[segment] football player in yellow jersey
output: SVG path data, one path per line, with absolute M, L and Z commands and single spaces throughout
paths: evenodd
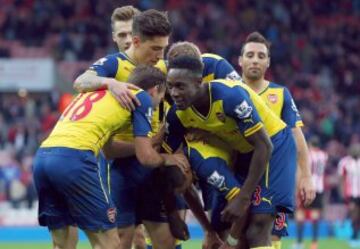
M 137 15 L 133 18 L 132 31 L 132 42 L 130 47 L 123 53 L 118 53 L 99 59 L 92 67 L 77 78 L 74 83 L 74 88 L 80 92 L 86 92 L 101 89 L 109 89 L 120 103 L 129 110 L 136 108 L 132 100 L 136 100 L 128 88 L 134 88 L 133 85 L 126 83 L 128 76 L 133 68 L 139 64 L 156 65 L 163 57 L 164 51 L 168 44 L 169 37 L 171 33 L 171 25 L 166 14 L 162 12 L 153 9 L 149 9 Z M 102 67 L 101 71 L 95 67 Z M 164 68 L 164 61 L 162 65 Z
M 138 64 L 157 64 L 156 66 L 166 70 L 164 61 L 159 61 L 163 56 L 163 51 L 167 44 L 171 28 L 169 21 L 164 13 L 153 10 L 148 10 L 134 17 L 133 22 L 133 33 L 132 44 L 128 50 L 123 53 L 119 53 L 107 56 L 101 59 L 91 66 L 89 70 L 82 75 L 78 77 L 75 83 L 76 88 L 83 91 L 87 91 L 102 87 L 99 85 L 93 84 L 92 80 L 99 77 L 115 78 L 117 83 L 121 83 L 127 81 L 128 76 L 133 69 Z M 133 149 L 132 142 L 128 143 L 113 139 L 113 145 L 117 146 L 118 150 L 122 151 L 126 150 L 131 157 Z M 119 233 L 126 247 L 128 246 L 126 232 L 123 233 L 123 229 L 119 229 Z M 154 133 L 159 129 L 159 118 L 155 117 L 153 125 Z M 158 238 L 164 237 L 169 234 L 159 229 L 155 229 L 159 232 Z M 162 226 L 167 224 L 163 222 L 157 224 Z M 160 114 L 157 111 L 154 116 Z M 129 225 L 122 223 L 122 226 Z M 127 222 L 132 221 L 127 219 Z M 119 201 L 119 203 L 125 203 Z M 167 241 L 171 241 L 169 238 Z
M 40 225 L 49 227 L 55 248 L 76 248 L 76 243 L 69 234 L 69 227 L 75 225 L 85 231 L 93 248 L 119 248 L 119 241 L 116 228 L 116 209 L 103 184 L 96 158 L 101 148 L 111 135 L 123 132 L 132 126 L 133 130 L 136 156 L 141 163 L 150 167 L 160 167 L 168 165 L 177 165 L 184 168 L 188 167 L 187 159 L 178 155 L 171 157 L 167 154 L 159 154 L 152 146 L 149 135 L 151 131 L 150 120 L 153 106 L 157 106 L 166 91 L 159 85 L 164 84 L 165 77 L 158 69 L 148 66 L 143 66 L 134 70 L 130 79 L 148 92 L 139 89 L 135 94 L 141 102 L 141 106 L 137 107 L 133 112 L 128 111 L 121 107 L 109 91 L 101 90 L 91 93 L 79 94 L 67 108 L 62 115 L 50 135 L 42 144 L 36 155 L 34 162 L 34 179 L 36 188 L 39 195 L 39 221 Z
M 270 65 L 270 46 L 268 41 L 258 32 L 254 32 L 249 34 L 242 48 L 239 60 L 239 64 L 243 72 L 242 76 L 245 83 L 261 96 L 270 108 L 291 128 L 297 145 L 298 162 L 297 187 L 299 194 L 305 206 L 309 205 L 315 197 L 315 191 L 311 176 L 308 150 L 304 136 L 301 129 L 303 125 L 301 118 L 289 90 L 285 87 L 265 79 L 265 74 L 267 69 Z M 280 213 L 274 225 L 273 236 L 273 241 L 280 241 L 281 236 L 287 235 L 285 224 L 284 215 Z M 274 248 L 279 249 L 281 246 L 280 242 L 274 242 Z
M 224 221 L 234 221 L 227 242 L 231 246 L 237 246 L 237 239 L 241 233 L 238 225 L 243 223 L 250 206 L 250 215 L 246 235 L 250 248 L 271 248 L 271 229 L 273 224 L 275 212 L 279 209 L 289 212 L 293 212 L 294 204 L 294 195 L 296 156 L 296 149 L 292 135 L 284 122 L 273 113 L 265 104 L 258 95 L 245 85 L 235 81 L 223 80 L 216 80 L 207 84 L 202 83 L 202 75 L 203 65 L 198 58 L 186 56 L 180 56 L 169 62 L 169 70 L 167 80 L 168 90 L 175 103 L 167 113 L 167 135 L 165 141 L 164 148 L 171 152 L 176 151 L 183 142 L 186 131 L 190 128 L 196 128 L 204 130 L 223 140 L 233 149 L 242 153 L 253 151 L 253 156 L 249 168 L 249 172 L 245 179 L 239 179 L 242 185 L 240 193 L 235 195 L 226 207 L 218 208 Z M 222 182 L 228 179 L 222 176 L 216 178 Z M 287 184 L 287 188 L 281 188 L 281 184 Z M 272 152 L 272 142 L 275 146 Z M 231 181 L 225 183 L 232 185 Z

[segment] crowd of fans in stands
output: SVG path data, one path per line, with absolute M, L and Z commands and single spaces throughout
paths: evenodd
M 158 1 L 139 0 L 137 1 L 122 1 L 121 4 L 134 4 L 141 9 L 154 8 L 168 10 L 174 27 L 172 41 L 187 40 L 197 43 L 202 51 L 220 54 L 236 66 L 242 43 L 248 33 L 257 30 L 266 36 L 272 43 L 271 53 L 272 61 L 267 77 L 289 87 L 301 112 L 305 125 L 305 134 L 309 136 L 316 135 L 320 137 L 322 147 L 330 153 L 330 163 L 329 172 L 333 172 L 340 157 L 346 154 L 346 148 L 351 144 L 360 142 L 360 74 L 356 73 L 360 70 L 360 1 L 352 0 L 339 1 L 311 0 L 292 1 L 288 0 L 264 1 L 238 0 L 190 1 L 180 0 Z M 0 57 L 10 57 L 11 53 L 1 46 L 1 41 L 18 41 L 24 46 L 50 47 L 51 55 L 58 61 L 89 61 L 89 64 L 97 59 L 99 49 L 105 53 L 116 52 L 111 36 L 110 18 L 113 8 L 118 7 L 119 1 L 81 0 L 58 0 L 54 1 L 36 0 L 5 0 L 1 2 L 0 15 Z M 32 95 L 19 97 L 15 94 L 0 94 L 0 200 L 11 196 L 10 179 L 17 179 L 26 186 L 32 186 L 28 175 L 31 156 L 41 141 L 51 129 L 59 115 L 57 111 L 57 98 L 54 94 L 44 95 Z

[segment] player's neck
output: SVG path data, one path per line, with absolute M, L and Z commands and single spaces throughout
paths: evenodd
M 252 80 L 247 78 L 243 76 L 243 79 L 246 84 L 253 90 L 257 93 L 260 93 L 268 87 L 269 83 L 269 81 L 268 81 L 263 78 L 256 80 Z
M 209 84 L 202 83 L 199 93 L 196 99 L 198 99 L 193 103 L 193 107 L 200 113 L 205 117 L 208 115 L 210 108 L 210 99 Z
M 134 47 L 135 46 L 130 46 L 130 48 L 129 48 L 125 51 L 124 52 L 131 61 L 132 62 L 136 65 L 138 64 L 138 62 L 136 58 Z

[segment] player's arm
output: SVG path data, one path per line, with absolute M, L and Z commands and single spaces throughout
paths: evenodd
M 103 149 L 106 159 L 123 158 L 129 157 L 135 155 L 135 146 L 133 141 L 123 141 L 116 139 L 113 137 L 109 139 L 109 141 L 104 145 Z M 160 151 L 161 146 L 164 134 L 164 129 L 162 126 L 158 133 L 151 137 L 151 140 L 152 146 L 156 151 Z
M 231 89 L 231 93 L 224 97 L 224 109 L 226 114 L 235 120 L 240 131 L 248 142 L 254 147 L 253 154 L 250 164 L 248 175 L 241 189 L 240 194 L 235 197 L 226 207 L 223 212 L 223 220 L 230 221 L 234 218 L 240 218 L 245 215 L 250 204 L 252 195 L 264 173 L 270 159 L 272 151 L 272 143 L 267 133 L 264 128 L 260 118 L 247 92 L 243 89 L 239 87 L 235 87 Z
M 141 102 L 141 106 L 138 106 L 132 114 L 132 118 L 133 130 L 135 138 L 134 141 L 135 153 L 137 158 L 142 165 L 155 168 L 156 167 L 176 165 L 180 167 L 183 171 L 187 171 L 190 167 L 188 162 L 186 158 L 183 154 L 171 154 L 159 153 L 154 149 L 152 145 L 152 141 L 149 135 L 151 131 L 151 121 L 152 105 L 150 97 L 146 92 L 141 92 L 137 96 Z
M 224 58 L 223 57 L 220 61 L 219 59 L 216 65 L 215 75 L 215 79 L 224 79 L 237 80 L 241 80 L 241 77 L 229 62 Z
M 120 103 L 123 107 L 129 110 L 134 110 L 135 108 L 134 103 L 139 106 L 139 102 L 136 97 L 132 94 L 130 90 L 133 89 L 137 90 L 139 88 L 132 84 L 127 83 L 118 81 L 114 78 L 116 74 L 118 62 L 115 56 L 109 56 L 101 59 L 96 62 L 86 71 L 75 79 L 74 84 L 74 89 L 80 92 L 85 92 L 94 91 L 102 89 L 109 89 L 114 96 Z
M 200 199 L 198 194 L 193 185 L 191 185 L 191 187 L 187 189 L 183 195 L 189 207 L 200 224 L 205 234 L 205 238 L 203 244 L 203 249 L 217 248 L 221 245 L 222 241 L 220 239 L 218 235 L 213 229 L 208 218 L 205 213 Z
M 302 120 L 295 103 L 288 89 L 284 87 L 284 104 L 281 116 L 282 120 L 286 122 L 288 126 L 292 128 L 292 132 L 296 143 L 297 151 L 297 177 L 298 189 L 300 196 L 301 200 L 305 206 L 309 206 L 316 196 L 315 187 L 312 181 L 310 165 L 310 161 L 308 149 L 306 141 L 303 133 L 301 127 L 303 124 Z

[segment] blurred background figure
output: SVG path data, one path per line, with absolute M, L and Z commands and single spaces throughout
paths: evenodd
M 341 159 L 338 165 L 338 172 L 341 177 L 341 182 L 340 187 L 342 190 L 341 192 L 344 200 L 348 203 L 349 212 L 349 216 L 351 220 L 352 225 L 353 233 L 349 242 L 350 247 L 360 247 L 359 233 L 360 227 L 360 144 L 356 143 L 356 144 L 351 145 L 346 156 Z
M 316 198 L 309 207 L 299 207 L 296 212 L 297 230 L 297 241 L 295 245 L 294 244 L 294 249 L 300 249 L 304 248 L 303 241 L 304 221 L 307 220 L 312 223 L 312 241 L 310 249 L 318 249 L 318 229 L 319 221 L 323 209 L 324 199 L 324 179 L 325 169 L 328 159 L 328 154 L 319 147 L 320 139 L 316 136 L 312 136 L 308 141 L 309 150 L 309 154 L 311 166 L 312 179 L 316 190 Z

